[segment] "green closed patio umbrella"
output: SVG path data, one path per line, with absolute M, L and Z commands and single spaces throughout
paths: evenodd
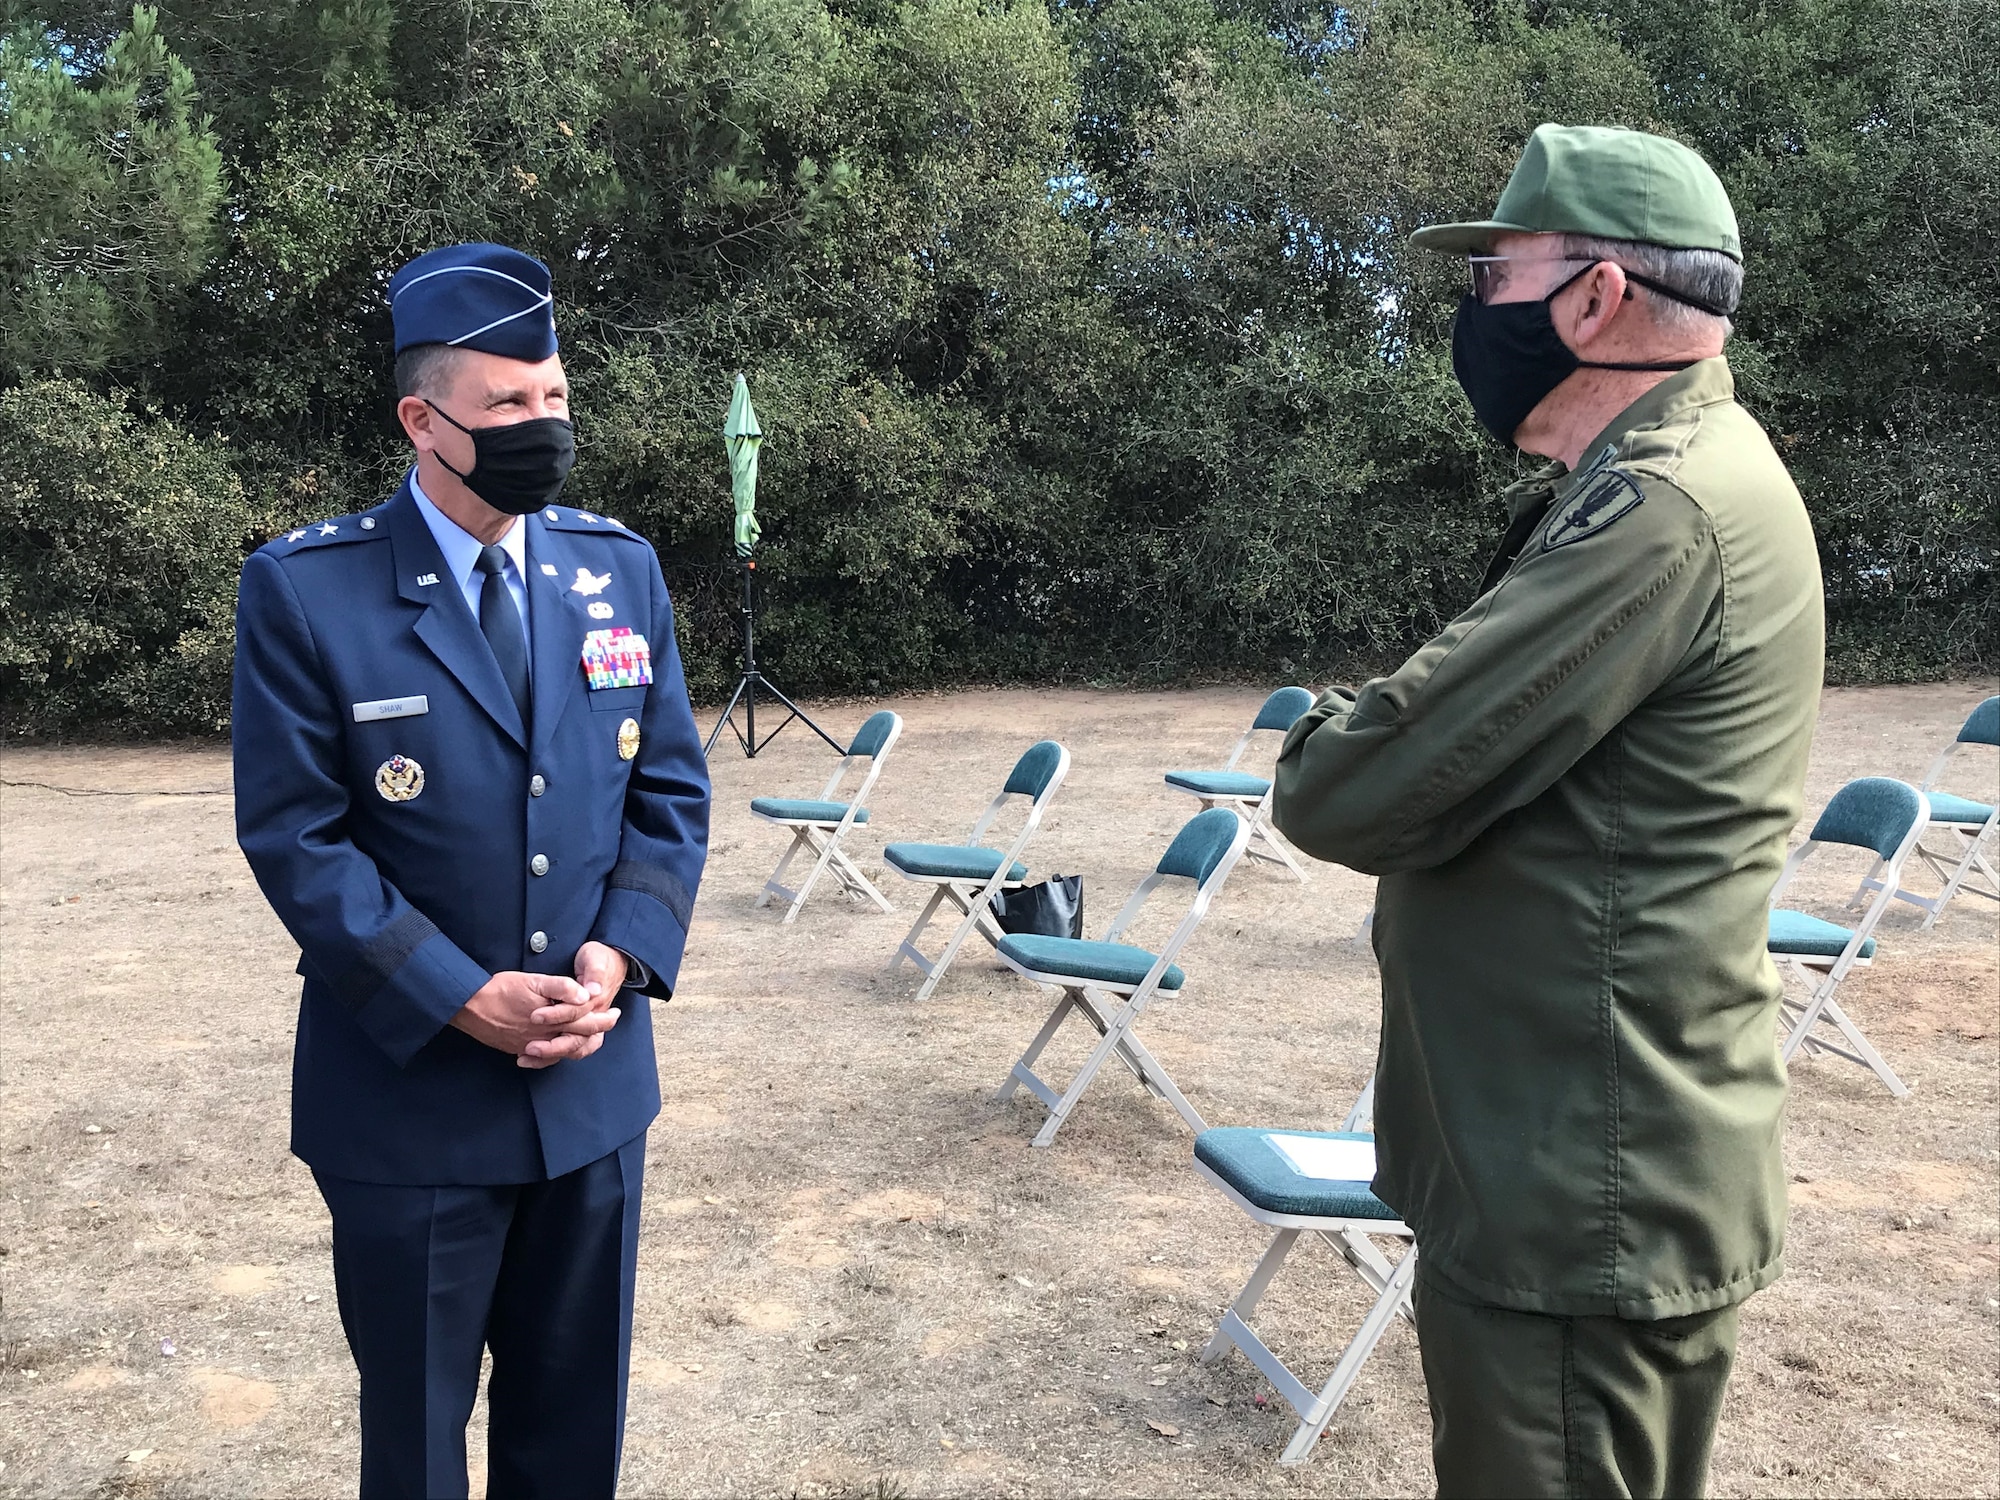
M 723 430 L 730 467 L 735 512 L 734 545 L 742 581 L 742 670 L 735 689 L 704 745 L 704 756 L 710 754 L 724 726 L 728 725 L 750 759 L 794 719 L 801 721 L 839 754 L 846 750 L 768 679 L 758 666 L 755 651 L 758 563 L 753 555 L 762 531 L 755 516 L 755 493 L 763 432 L 752 404 L 744 374 L 735 375 L 734 388 Z M 756 701 L 760 690 L 788 715 L 760 739 L 756 725 Z M 740 705 L 744 721 L 740 727 L 734 718 Z
M 745 377 L 740 371 L 735 377 L 734 388 L 723 431 L 730 464 L 735 513 L 734 534 L 735 549 L 739 557 L 749 558 L 753 553 L 762 531 L 755 516 L 755 493 L 758 475 L 759 450 L 763 439 L 762 429 L 751 401 Z

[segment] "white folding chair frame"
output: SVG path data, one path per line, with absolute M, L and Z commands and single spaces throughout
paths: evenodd
M 1149 1092 L 1167 1101 L 1198 1135 L 1208 1125 L 1175 1084 L 1165 1067 L 1131 1032 L 1156 993 L 1163 976 L 1203 918 L 1231 869 L 1243 854 L 1251 836 L 1250 824 L 1238 814 L 1238 827 L 1225 853 L 1197 888 L 1189 909 L 1140 981 L 1130 984 L 1030 969 L 1001 950 L 1001 961 L 1029 980 L 1061 990 L 1060 998 L 994 1097 L 1002 1103 L 1023 1086 L 1051 1112 L 1031 1143 L 1036 1148 L 1050 1145 L 1105 1062 L 1115 1054 Z M 1100 1041 L 1061 1094 L 1035 1074 L 1032 1066 L 1072 1011 L 1078 1013 L 1100 1034 Z M 1156 869 L 1141 881 L 1102 940 L 1114 943 L 1129 929 L 1152 892 L 1167 880 L 1186 880 L 1186 876 L 1164 874 Z
M 774 896 L 787 899 L 790 903 L 780 925 L 791 925 L 821 876 L 830 870 L 845 892 L 869 899 L 883 912 L 894 912 L 894 906 L 839 846 L 861 810 L 903 728 L 901 717 L 893 715 L 893 726 L 872 757 L 845 754 L 817 800 L 833 801 L 840 782 L 859 759 L 871 762 L 843 817 L 836 821 L 781 818 L 752 808 L 753 815 L 792 831 L 794 836 L 754 904 L 758 909 L 768 905 Z M 796 891 L 781 884 L 788 867 L 802 850 L 816 855 L 812 869 Z
M 1834 994 L 1852 969 L 1871 966 L 1872 960 L 1861 956 L 1861 950 L 1895 897 L 1904 863 L 1929 824 L 1929 800 L 1919 791 L 1917 815 L 1889 861 L 1876 895 L 1839 956 L 1772 954 L 1773 958 L 1784 960 L 1807 988 L 1803 1000 L 1787 992 L 1780 999 L 1781 1025 L 1787 1028 L 1779 1055 L 1788 1064 L 1801 1049 L 1809 1055 L 1830 1054 L 1870 1069 L 1898 1099 L 1908 1097 L 1910 1090 L 1834 999 Z M 1810 838 L 1788 858 L 1771 895 L 1773 908 L 1808 856 L 1821 844 Z M 1831 1023 L 1849 1043 L 1846 1047 L 1811 1034 L 1822 1020 Z
M 1399 1316 L 1415 1327 L 1410 1294 L 1419 1258 L 1413 1232 L 1403 1221 L 1283 1214 L 1258 1207 L 1198 1158 L 1194 1165 L 1252 1220 L 1277 1231 L 1245 1286 L 1231 1304 L 1199 1358 L 1203 1364 L 1212 1363 L 1234 1346 L 1244 1353 L 1300 1417 L 1300 1424 L 1278 1462 L 1291 1466 L 1305 1461 L 1393 1320 Z M 1321 1391 L 1313 1392 L 1256 1333 L 1248 1320 L 1301 1235 L 1310 1232 L 1324 1240 L 1376 1294 L 1376 1300 Z M 1400 1259 L 1392 1264 L 1375 1246 L 1369 1236 L 1401 1240 L 1409 1246 Z
M 1196 797 L 1203 810 L 1217 806 L 1229 808 L 1250 823 L 1252 844 L 1245 851 L 1249 858 L 1272 864 L 1281 864 L 1290 870 L 1302 884 L 1309 882 L 1306 870 L 1270 823 L 1270 806 L 1275 794 L 1274 778 L 1270 787 L 1259 797 L 1202 793 L 1170 781 L 1165 784 L 1172 790 Z M 1221 770 L 1233 772 L 1258 733 L 1276 733 L 1283 739 L 1282 731 L 1257 729 L 1254 724 L 1238 740 Z
M 1038 794 L 1031 798 L 1022 828 L 1011 846 L 1003 853 L 992 877 L 982 883 L 948 877 L 920 875 L 889 866 L 907 881 L 934 886 L 933 892 L 887 966 L 892 970 L 907 958 L 926 976 L 914 998 L 920 1002 L 929 996 L 948 970 L 966 939 L 976 930 L 995 948 L 1004 936 L 993 917 L 989 903 L 994 892 L 1021 888 L 1027 881 L 1012 879 L 1009 874 L 1038 828 L 1048 804 L 1067 775 L 1071 760 L 1069 749 L 1058 745 L 1058 764 Z M 941 905 L 950 903 L 961 917 L 941 956 L 932 962 L 916 944 Z M 977 845 L 1011 798 L 1028 795 L 1001 791 L 977 820 L 966 844 Z
M 1373 1132 L 1373 1107 L 1376 1090 L 1376 1077 L 1372 1071 L 1340 1127 L 1343 1132 Z
M 1984 822 L 1968 822 L 1932 817 L 1927 827 L 1949 831 L 1958 846 L 1950 850 L 1932 850 L 1919 839 L 1911 851 L 1942 883 L 1938 895 L 1925 897 L 1902 887 L 1895 881 L 1894 898 L 1919 907 L 1927 914 L 1919 930 L 1930 930 L 1953 898 L 1962 891 L 2000 902 L 2000 873 L 1981 851 L 2000 826 L 2000 798 L 1995 798 L 1994 810 Z M 1936 789 L 1950 760 L 1963 742 L 1955 740 L 1940 751 L 1918 789 L 1927 795 Z M 1883 862 L 1879 857 L 1850 900 L 1850 906 L 1859 905 L 1867 893 L 1884 888 Z M 1987 878 L 1987 887 L 1967 882 L 1974 869 Z

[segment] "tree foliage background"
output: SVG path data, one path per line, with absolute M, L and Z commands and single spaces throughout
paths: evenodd
M 215 729 L 225 724 L 234 575 L 246 550 L 295 523 L 374 504 L 398 478 L 384 283 L 402 261 L 441 242 L 492 237 L 551 263 L 583 452 L 567 497 L 645 531 L 662 551 L 698 696 L 724 689 L 734 666 L 730 510 L 720 424 L 733 371 L 746 370 L 769 436 L 763 454 L 767 665 L 796 691 L 1014 678 L 1146 681 L 1213 673 L 1317 680 L 1390 663 L 1468 603 L 1499 520 L 1488 500 L 1515 462 L 1479 435 L 1449 373 L 1448 331 L 1462 270 L 1405 245 L 1418 224 L 1487 210 L 1528 132 L 1541 120 L 1639 125 L 1694 143 L 1722 173 L 1742 218 L 1750 277 L 1732 355 L 1743 397 L 1778 441 L 1813 509 L 1828 581 L 1836 678 L 1930 676 L 2000 662 L 2000 324 L 2000 7 L 1987 0 L 1363 0 L 213 0 L 0 0 L 0 682 L 12 731 Z

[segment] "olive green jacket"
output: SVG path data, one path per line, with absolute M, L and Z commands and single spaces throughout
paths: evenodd
M 1510 567 L 1459 618 L 1390 677 L 1327 692 L 1289 734 L 1276 771 L 1275 824 L 1304 852 L 1380 876 L 1374 937 L 1384 989 L 1376 1111 L 1379 1195 L 1415 1228 L 1426 1274 L 1480 1300 L 1531 1312 L 1661 1319 L 1733 1304 L 1779 1276 L 1786 1205 L 1779 1141 L 1785 1082 L 1773 1030 L 1780 983 L 1766 951 L 1767 904 L 1800 803 L 1824 662 L 1822 588 L 1813 535 L 1801 498 L 1761 428 L 1735 401 L 1727 362 L 1715 357 L 1667 379 L 1622 413 L 1590 447 L 1578 473 L 1556 464 L 1507 492 L 1517 522 L 1553 497 Z

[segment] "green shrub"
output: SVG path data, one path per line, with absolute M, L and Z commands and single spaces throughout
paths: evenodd
M 215 732 L 227 726 L 236 578 L 253 521 L 224 445 L 200 439 L 153 413 L 134 411 L 122 397 L 101 398 L 74 381 L 51 378 L 0 392 L 0 530 L 9 539 L 0 552 L 0 687 L 9 735 L 107 728 Z
M 1479 433 L 1449 371 L 1450 324 L 1464 269 L 1407 245 L 1414 226 L 1486 211 L 1534 124 L 1549 118 L 1660 129 L 1697 145 L 1725 180 L 1741 218 L 1749 277 L 1730 358 L 1747 408 L 1770 430 L 1811 509 L 1826 579 L 1832 681 L 1928 678 L 2000 663 L 2000 300 L 2000 5 L 1977 0 L 1375 0 L 1367 7 L 1173 0 L 690 0 L 470 6 L 438 0 L 303 0 L 283 6 L 40 0 L 0 45 L 0 315 L 6 507 L 0 682 L 15 729 L 218 727 L 230 649 L 228 595 L 243 541 L 378 502 L 408 459 L 393 417 L 385 275 L 421 248 L 476 237 L 515 243 L 550 263 L 581 448 L 568 500 L 624 519 L 660 549 L 696 695 L 726 693 L 736 671 L 738 589 L 721 421 L 734 371 L 746 371 L 764 423 L 761 661 L 800 694 L 992 680 L 1150 682 L 1233 675 L 1323 682 L 1393 665 L 1469 602 L 1500 526 L 1492 498 L 1519 462 Z

